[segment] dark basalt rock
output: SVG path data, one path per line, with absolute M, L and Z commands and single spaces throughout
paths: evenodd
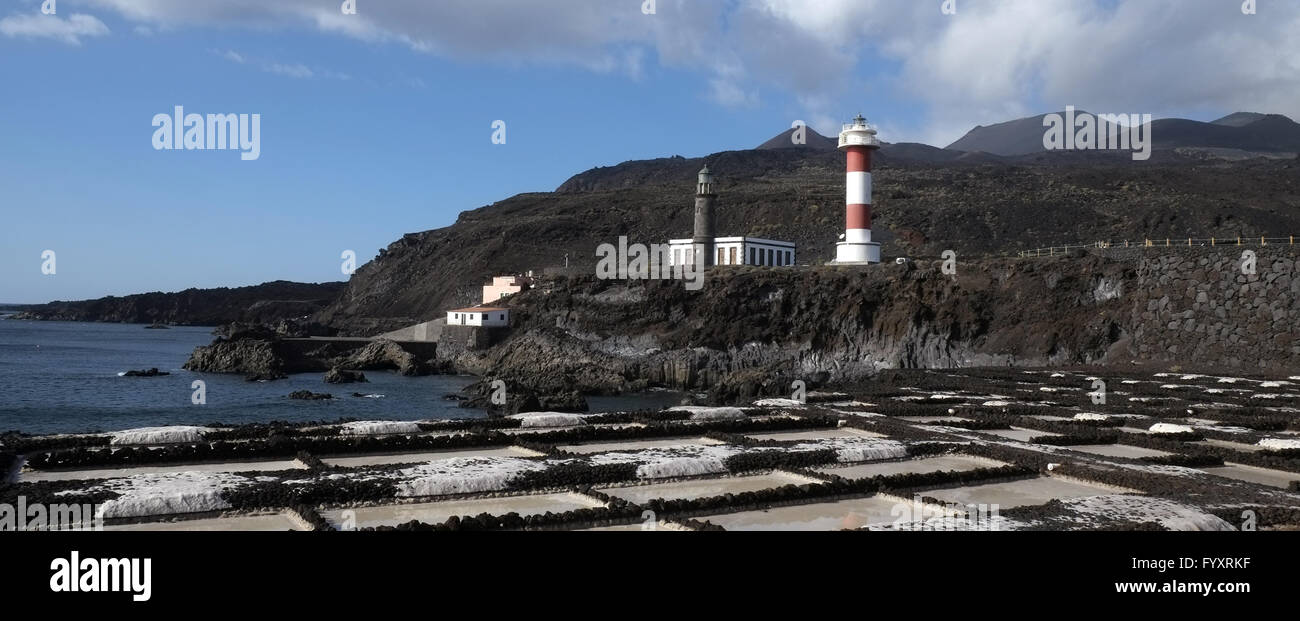
M 345 370 L 344 369 L 334 368 L 327 372 L 324 377 L 324 383 L 331 384 L 362 383 L 369 382 L 362 372 Z
M 529 412 L 589 412 L 589 405 L 584 395 L 570 384 L 566 387 L 555 388 L 553 392 L 543 392 L 527 387 L 521 382 L 513 382 L 505 380 L 507 388 L 504 395 L 506 403 L 494 403 L 493 398 L 496 392 L 492 385 L 498 380 L 485 379 L 464 389 L 470 396 L 455 398 L 460 401 L 459 407 L 483 409 L 494 415 L 504 416 Z
M 13 477 L 14 472 L 18 465 L 18 456 L 12 452 L 5 450 L 0 450 L 0 486 L 10 483 Z
M 25 502 L 32 506 L 39 504 L 100 504 L 118 497 L 118 493 L 105 490 L 90 492 L 83 491 L 88 482 L 84 481 L 48 481 L 17 483 L 9 486 L 0 486 L 0 505 L 17 506 L 19 498 L 25 498 Z
M 245 381 L 253 382 L 258 381 L 274 381 L 288 378 L 288 374 L 278 371 L 265 371 L 261 372 L 250 373 L 245 376 Z
M 150 377 L 167 376 L 171 373 L 161 371 L 157 368 L 151 368 L 146 370 L 130 370 L 124 373 L 123 377 Z
M 401 374 L 407 376 L 427 375 L 434 371 L 425 362 L 417 359 L 415 355 L 407 351 L 394 341 L 383 339 L 379 339 L 368 343 L 365 347 L 351 355 L 341 367 L 350 369 L 371 370 L 396 370 Z
M 251 326 L 234 325 L 217 329 L 218 338 L 210 345 L 197 347 L 183 366 L 186 370 L 204 372 L 227 373 L 241 373 L 254 379 L 280 379 L 286 375 L 287 365 L 284 357 L 275 348 L 275 335 L 262 326 Z
M 289 399 L 300 400 L 308 400 L 312 401 L 319 400 L 330 400 L 334 398 L 330 393 L 316 393 L 306 390 L 292 392 L 288 397 Z

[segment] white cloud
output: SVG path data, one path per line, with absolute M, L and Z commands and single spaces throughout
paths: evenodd
M 1243 15 L 1233 0 L 957 0 L 957 15 L 942 15 L 939 0 L 658 0 L 656 15 L 642 15 L 639 0 L 437 0 L 391 0 L 360 3 L 358 15 L 342 15 L 338 3 L 313 0 L 83 0 L 148 26 L 225 25 L 306 27 L 364 41 L 402 45 L 423 53 L 488 62 L 565 64 L 638 77 L 656 65 L 699 74 L 703 95 L 723 106 L 756 105 L 759 92 L 790 94 L 818 130 L 860 110 L 872 118 L 872 102 L 884 98 L 914 102 L 925 117 L 912 128 L 873 118 L 899 133 L 882 138 L 947 144 L 972 126 L 1072 106 L 1099 111 L 1165 114 L 1245 109 L 1279 112 L 1300 118 L 1300 20 L 1300 2 L 1261 3 L 1258 15 Z
M 10 16 L 0 20 L 0 34 L 11 37 L 38 38 L 51 38 L 70 45 L 80 45 L 82 37 L 104 36 L 110 32 L 107 26 L 94 16 L 83 14 L 73 14 L 65 19 L 52 15 L 30 13 Z
M 737 84 L 724 78 L 715 78 L 710 81 L 708 99 L 726 107 L 752 107 L 758 104 L 759 98 L 757 92 L 746 92 Z
M 350 75 L 326 69 L 314 69 L 302 63 L 287 63 L 265 60 L 254 59 L 234 50 L 209 50 L 212 52 L 231 62 L 238 64 L 247 64 L 254 65 L 264 72 L 275 74 L 298 79 L 309 79 L 318 78 L 340 80 L 351 80 Z
M 264 66 L 264 70 L 270 73 L 278 74 L 290 77 L 304 79 L 309 79 L 315 76 L 315 73 L 309 68 L 301 64 L 292 64 L 270 63 Z

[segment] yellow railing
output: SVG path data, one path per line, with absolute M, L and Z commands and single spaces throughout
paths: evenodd
M 1242 246 L 1295 245 L 1295 236 L 1281 237 L 1263 237 L 1205 238 L 1180 238 L 1144 239 L 1140 242 L 1126 240 L 1121 242 L 1099 241 L 1086 244 L 1060 245 L 1021 251 L 1017 253 L 1017 257 L 1028 258 L 1063 255 L 1072 250 L 1081 249 L 1131 248 L 1195 247 Z

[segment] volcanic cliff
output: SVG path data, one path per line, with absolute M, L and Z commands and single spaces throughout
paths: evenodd
M 706 162 L 718 175 L 718 232 L 796 241 L 799 264 L 818 265 L 830 259 L 844 224 L 844 155 L 811 138 L 807 147 L 773 148 L 789 142 L 783 134 L 761 149 L 718 153 L 702 158 L 662 158 L 593 169 L 572 177 L 553 192 L 523 194 L 461 214 L 453 226 L 404 236 L 358 270 L 338 299 L 315 318 L 350 334 L 371 335 L 439 317 L 447 309 L 479 302 L 480 286 L 494 275 L 555 268 L 568 261 L 573 273 L 590 272 L 596 263 L 596 247 L 626 234 L 631 242 L 661 243 L 691 232 L 695 174 Z M 1056 152 L 1007 157 L 911 144 L 886 144 L 874 157 L 873 238 L 883 243 L 884 257 L 937 257 L 947 249 L 964 258 L 1010 256 L 1023 249 L 1106 240 L 1124 240 L 1288 236 L 1300 231 L 1300 165 L 1292 158 L 1221 159 L 1199 151 L 1157 150 L 1149 162 L 1133 162 L 1126 153 Z

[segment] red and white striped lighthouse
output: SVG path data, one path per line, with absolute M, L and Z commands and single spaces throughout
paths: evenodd
M 837 244 L 836 263 L 847 264 L 880 263 L 880 245 L 871 241 L 871 153 L 880 148 L 876 130 L 868 125 L 864 116 L 858 115 L 851 124 L 844 125 L 839 137 L 839 149 L 845 151 L 847 159 L 846 230 L 843 241 Z

